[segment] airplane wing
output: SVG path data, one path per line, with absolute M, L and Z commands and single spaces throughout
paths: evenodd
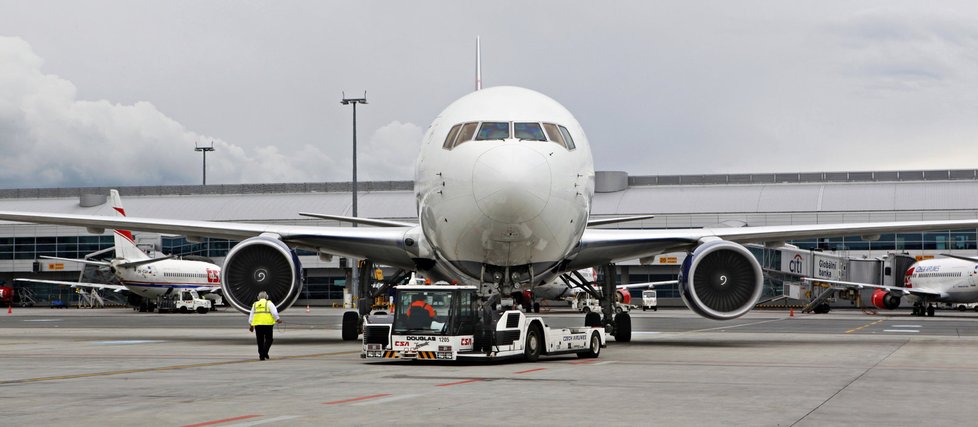
M 568 269 L 576 269 L 651 256 L 666 252 L 687 251 L 706 241 L 719 239 L 739 243 L 771 243 L 830 236 L 877 236 L 881 234 L 908 231 L 926 231 L 978 228 L 978 220 L 948 220 L 944 221 L 920 221 L 830 224 L 771 226 L 728 228 L 669 229 L 586 229 L 576 253 L 572 254 Z M 0 219 L 6 219 L 1 212 Z
M 413 268 L 412 256 L 405 247 L 405 241 L 419 226 L 353 227 L 343 227 L 301 226 L 204 221 L 155 219 L 132 217 L 118 217 L 21 212 L 0 212 L 0 220 L 85 227 L 92 231 L 108 229 L 123 229 L 182 235 L 190 237 L 207 237 L 240 240 L 265 234 L 275 235 L 288 244 L 318 250 L 327 253 L 343 256 L 370 258 L 378 262 L 397 267 Z
M 958 255 L 946 253 L 942 253 L 941 256 L 967 261 L 971 262 L 978 263 L 978 258 Z
M 109 289 L 118 292 L 128 289 L 125 286 L 109 284 L 61 281 L 15 278 L 14 281 L 45 284 L 52 284 L 73 287 L 71 288 L 80 287 L 93 288 L 102 290 L 103 289 Z
M 623 289 L 640 288 L 647 288 L 652 289 L 656 286 L 669 285 L 674 285 L 678 283 L 678 280 L 670 280 L 668 281 L 663 281 L 640 283 L 628 284 L 618 285 L 617 288 Z
M 811 278 L 803 278 L 802 280 L 808 282 L 830 283 L 837 289 L 854 289 L 873 288 L 886 290 L 895 293 L 899 293 L 903 295 L 911 295 L 942 298 L 948 296 L 944 293 L 928 289 L 918 288 L 913 288 L 895 287 L 856 282 L 840 281 L 827 279 Z

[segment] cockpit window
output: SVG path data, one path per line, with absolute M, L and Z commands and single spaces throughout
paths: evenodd
M 564 139 L 566 144 L 566 147 L 571 150 L 575 150 L 576 146 L 571 135 L 567 129 L 563 126 L 559 126 L 560 132 Z
M 539 123 L 518 123 L 514 123 L 514 137 L 521 140 L 542 141 L 546 141 L 547 139 Z
M 451 128 L 443 144 L 443 148 L 447 149 L 451 149 L 454 145 L 455 139 L 458 134 L 460 129 L 462 126 L 461 124 L 457 124 Z
M 501 140 L 510 138 L 509 122 L 483 122 L 475 139 L 476 141 L 493 140 Z
M 465 142 L 472 140 L 476 130 L 478 126 L 478 122 L 469 122 L 471 123 L 466 123 L 462 126 L 455 143 L 454 143 L 453 147 L 457 146 Z
M 557 125 L 549 123 L 544 123 L 543 126 L 545 129 L 550 141 L 554 142 L 566 148 L 563 138 L 558 129 Z
M 457 124 L 450 129 L 443 144 L 444 149 L 450 150 L 466 142 L 474 140 L 479 141 L 506 140 L 514 137 L 522 141 L 550 141 L 560 145 L 570 150 L 574 150 L 576 146 L 571 135 L 566 127 L 550 123 L 526 122 L 469 122 L 467 123 Z

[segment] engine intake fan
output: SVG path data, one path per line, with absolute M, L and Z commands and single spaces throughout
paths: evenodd
M 241 312 L 248 313 L 259 292 L 264 291 L 268 293 L 270 299 L 276 306 L 279 311 L 284 311 L 296 301 L 302 289 L 301 265 L 297 256 L 286 244 L 277 239 L 265 236 L 259 236 L 247 239 L 234 246 L 227 255 L 222 272 L 222 286 L 225 298 L 234 307 Z
M 763 284 L 763 278 L 760 265 L 754 256 L 743 246 L 729 241 L 717 240 L 701 244 L 684 260 L 679 277 L 679 287 L 681 296 L 688 307 L 701 316 L 718 320 L 727 320 L 739 317 L 751 310 L 760 297 Z

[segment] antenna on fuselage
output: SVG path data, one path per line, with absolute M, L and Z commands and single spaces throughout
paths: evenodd
M 476 85 L 475 90 L 477 91 L 482 89 L 482 84 L 481 61 L 481 43 L 480 38 L 481 37 L 477 36 L 477 43 L 476 66 Z

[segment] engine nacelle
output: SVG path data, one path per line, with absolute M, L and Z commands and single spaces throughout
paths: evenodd
M 229 251 L 222 269 L 222 286 L 225 298 L 236 309 L 244 313 L 248 313 L 259 292 L 264 291 L 268 293 L 269 297 L 279 311 L 284 311 L 296 301 L 302 289 L 301 264 L 295 252 L 279 239 L 265 236 L 259 236 L 244 240 L 236 245 Z
M 629 289 L 616 289 L 615 298 L 616 302 L 627 305 L 631 304 L 631 295 Z
M 695 312 L 704 317 L 719 320 L 727 320 L 739 317 L 751 310 L 760 297 L 763 285 L 763 278 L 760 265 L 754 256 L 743 246 L 729 241 L 715 240 L 703 244 L 694 249 L 685 259 L 679 275 L 679 290 L 684 303 Z
M 901 297 L 882 289 L 876 289 L 873 293 L 871 299 L 872 304 L 877 308 L 890 310 L 898 308 L 901 301 Z

